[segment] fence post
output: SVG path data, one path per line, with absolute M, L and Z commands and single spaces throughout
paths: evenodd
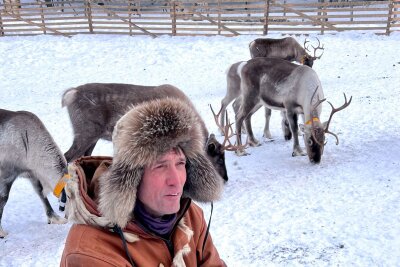
M 269 18 L 269 12 L 270 4 L 270 0 L 266 0 L 265 5 L 265 15 L 264 13 L 265 19 L 264 26 L 263 35 L 267 35 L 268 33 L 268 28 L 269 22 L 268 24 Z
M 42 1 L 38 0 L 37 1 L 40 5 L 41 15 L 41 19 L 43 27 L 43 34 L 46 34 L 46 29 L 44 19 L 44 12 L 43 5 Z
M 93 25 L 92 16 L 90 0 L 85 0 L 85 16 L 86 16 L 88 20 L 89 32 L 92 33 L 93 33 Z
M 218 0 L 218 35 L 221 35 L 221 0 Z
M 388 7 L 388 14 L 386 30 L 386 35 L 390 35 L 390 30 L 392 18 L 394 6 L 393 0 L 390 0 Z
M 172 12 L 172 35 L 175 36 L 176 36 L 177 31 L 176 26 L 176 3 L 174 0 L 172 3 L 172 9 L 173 7 Z
M 2 16 L 2 12 L 0 12 L 0 36 L 4 36 L 5 34 L 3 26 Z
M 132 36 L 132 26 L 130 25 L 132 25 L 131 21 L 132 23 L 132 7 L 131 9 L 132 5 L 133 5 L 131 0 L 128 0 L 128 10 L 129 16 L 128 14 L 129 18 L 129 35 Z
M 322 10 L 323 8 L 322 16 L 323 16 L 327 17 L 328 13 L 326 12 L 327 6 L 324 0 L 322 0 Z M 325 30 L 325 26 L 322 22 L 321 24 L 321 35 L 323 35 Z M 328 21 L 328 19 L 326 18 L 321 18 L 320 21 Z

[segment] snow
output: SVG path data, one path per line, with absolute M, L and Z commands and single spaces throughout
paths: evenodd
M 229 177 L 221 200 L 214 203 L 211 226 L 211 235 L 222 257 L 229 266 L 400 266 L 400 109 L 398 105 L 400 90 L 400 57 L 397 51 L 400 44 L 400 33 L 384 36 L 348 32 L 334 35 L 313 35 L 309 37 L 312 42 L 317 36 L 325 46 L 325 54 L 314 65 L 314 69 L 319 75 L 326 98 L 336 106 L 344 104 L 343 93 L 354 98 L 351 105 L 346 109 L 334 115 L 330 130 L 338 134 L 341 143 L 336 147 L 334 137 L 330 135 L 320 165 L 311 164 L 307 157 L 291 157 L 292 141 L 285 141 L 280 128 L 280 113 L 273 110 L 271 121 L 272 142 L 263 142 L 262 146 L 248 148 L 249 156 L 239 157 L 232 152 L 227 152 L 226 161 Z M 61 107 L 61 95 L 65 89 L 90 82 L 113 82 L 152 85 L 170 83 L 182 89 L 193 101 L 211 132 L 218 133 L 208 103 L 217 110 L 226 91 L 225 71 L 232 63 L 249 59 L 248 43 L 259 36 L 217 37 L 136 37 L 108 35 L 79 35 L 69 38 L 43 35 L 31 37 L 0 37 L 0 108 L 12 110 L 27 110 L 33 112 L 42 120 L 63 152 L 67 151 L 72 142 L 72 131 L 67 111 Z M 2 218 L 2 227 L 10 234 L 0 241 L 0 266 L 58 266 L 67 233 L 71 225 L 49 225 L 39 199 L 27 179 L 19 178 L 14 184 Z M 253 115 L 253 131 L 261 141 L 264 124 L 263 111 Z M 112 144 L 101 140 L 94 150 L 94 155 L 112 155 Z M 323 103 L 322 119 L 326 121 L 330 113 L 330 105 Z M 202 203 L 207 221 L 210 214 L 210 205 Z M 58 209 L 57 199 L 49 194 L 49 199 L 54 209 Z M 233 109 L 229 106 L 230 118 L 234 118 Z M 305 36 L 296 36 L 301 44 Z

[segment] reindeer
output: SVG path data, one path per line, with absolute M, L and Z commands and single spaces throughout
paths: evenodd
M 256 39 L 249 44 L 250 53 L 252 58 L 257 57 L 267 57 L 280 58 L 289 61 L 296 61 L 299 63 L 312 67 L 314 59 L 320 59 L 323 53 L 318 56 L 316 56 L 318 50 L 324 50 L 323 45 L 322 47 L 318 38 L 318 47 L 312 46 L 314 50 L 312 56 L 307 53 L 306 50 L 310 52 L 306 44 L 310 41 L 306 40 L 304 42 L 304 49 L 293 37 L 288 37 L 280 39 L 262 38 Z M 221 110 L 223 114 L 227 106 L 234 100 L 233 106 L 236 115 L 239 107 L 236 100 L 240 95 L 241 92 L 240 87 L 240 73 L 242 66 L 247 63 L 244 61 L 240 61 L 230 66 L 227 71 L 227 91 L 225 96 L 221 102 Z M 268 139 L 272 139 L 272 136 L 269 130 L 269 122 L 272 110 L 265 106 L 265 124 L 263 136 Z M 258 110 L 263 104 L 260 102 L 252 111 L 250 116 Z M 224 126 L 224 116 L 220 116 L 220 124 Z M 290 140 L 290 131 L 285 134 Z M 243 128 L 241 132 L 245 132 L 245 128 Z M 287 121 L 281 122 L 287 124 Z M 249 145 L 255 145 L 253 142 Z
M 317 47 L 312 46 L 314 49 L 314 56 L 309 55 L 306 51 L 311 52 L 306 45 L 309 41 L 305 39 L 303 48 L 294 38 L 290 37 L 286 37 L 281 39 L 263 38 L 258 38 L 254 40 L 249 44 L 249 48 L 251 56 L 251 58 L 260 57 L 278 58 L 283 59 L 289 61 L 295 61 L 299 63 L 307 66 L 312 67 L 315 59 L 320 59 L 323 53 L 319 56 L 316 56 L 316 51 L 320 49 L 324 50 L 323 46 L 321 47 L 319 39 L 317 37 L 318 43 Z
M 1 227 L 1 221 L 4 208 L 8 200 L 10 190 L 12 185 L 18 176 L 28 178 L 42 202 L 46 212 L 48 223 L 54 223 L 58 224 L 68 222 L 56 214 L 52 208 L 46 196 L 54 187 L 57 182 L 57 178 L 61 178 L 66 170 L 67 163 L 62 153 L 43 124 L 37 116 L 27 111 L 19 111 L 15 112 L 7 110 L 0 109 L 0 238 L 4 238 L 7 234 Z
M 334 113 L 347 107 L 351 103 L 352 97 L 348 103 L 345 95 L 345 104 L 336 110 L 331 103 L 332 111 L 329 120 L 323 123 L 320 122 L 320 115 L 322 108 L 321 103 L 325 100 L 321 83 L 315 71 L 307 66 L 297 65 L 281 59 L 271 58 L 255 58 L 248 61 L 241 69 L 241 86 L 240 107 L 236 117 L 236 124 L 237 142 L 238 146 L 242 145 L 240 132 L 244 119 L 246 124 L 248 132 L 249 143 L 258 143 L 254 136 L 249 123 L 252 112 L 257 105 L 261 102 L 269 108 L 282 111 L 283 119 L 288 121 L 288 125 L 282 123 L 284 134 L 290 130 L 293 140 L 293 151 L 292 156 L 308 155 L 310 161 L 314 163 L 319 163 L 322 155 L 325 144 L 325 132 L 335 136 L 337 140 L 336 145 L 339 142 L 338 137 L 327 129 Z M 303 152 L 299 145 L 298 134 L 298 115 L 301 114 L 305 123 L 299 126 L 302 131 L 307 153 Z M 236 154 L 241 155 L 247 154 L 243 149 L 238 149 Z
M 240 85 L 241 81 L 240 75 L 241 69 L 246 63 L 246 61 L 241 61 L 236 63 L 235 63 L 228 68 L 227 73 L 227 91 L 225 97 L 221 101 L 221 108 L 219 113 L 225 114 L 227 106 L 234 100 L 233 107 L 236 115 L 239 108 L 239 104 L 237 100 L 241 93 Z M 268 139 L 272 139 L 272 136 L 269 130 L 269 122 L 271 114 L 271 109 L 265 107 L 265 118 L 266 118 L 263 136 Z M 225 125 L 225 116 L 219 116 L 220 121 L 218 124 L 222 126 L 222 129 Z M 261 102 L 256 105 L 252 111 L 250 116 L 258 110 L 263 104 Z M 246 132 L 245 128 L 242 128 L 242 133 Z M 251 121 L 249 121 L 249 126 L 247 127 L 251 127 Z
M 203 121 L 190 100 L 182 91 L 175 87 L 168 84 L 157 86 L 146 86 L 126 84 L 102 83 L 89 83 L 65 91 L 62 98 L 62 106 L 67 107 L 71 121 L 74 133 L 73 143 L 69 149 L 65 154 L 68 163 L 81 156 L 90 156 L 98 140 L 103 139 L 111 141 L 113 129 L 118 119 L 134 106 L 142 102 L 160 98 L 172 97 L 181 99 L 192 106 L 198 116 L 199 122 L 203 131 L 205 143 L 205 149 L 208 156 L 217 171 L 226 182 L 228 178 L 226 169 L 224 148 L 217 140 L 213 134 L 209 136 L 208 131 Z

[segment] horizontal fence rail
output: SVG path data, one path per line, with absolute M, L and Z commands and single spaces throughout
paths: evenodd
M 43 34 L 62 35 L 67 37 L 77 34 L 109 34 L 148 35 L 154 37 L 161 35 L 187 36 L 194 35 L 219 35 L 232 36 L 244 34 L 261 34 L 276 33 L 289 34 L 332 33 L 352 30 L 357 31 L 388 35 L 392 32 L 400 30 L 400 0 L 381 1 L 327 2 L 320 0 L 314 3 L 292 3 L 284 0 L 246 1 L 232 0 L 224 1 L 220 0 L 154 1 L 126 0 L 38 0 L 30 2 L 21 2 L 21 0 L 0 0 L 0 36 L 31 35 Z

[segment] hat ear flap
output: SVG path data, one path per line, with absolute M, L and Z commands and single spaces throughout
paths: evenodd
M 105 217 L 122 228 L 126 226 L 127 222 L 132 219 L 132 212 L 135 205 L 137 190 L 144 172 L 144 169 L 139 167 L 131 168 L 127 165 L 115 162 L 111 167 L 110 171 L 106 173 L 99 178 L 100 184 L 99 211 Z
M 197 154 L 197 156 L 193 158 L 187 158 L 186 168 L 187 174 L 187 179 L 184 188 L 184 196 L 200 202 L 210 202 L 219 199 L 222 191 L 223 185 L 223 180 L 218 174 L 215 170 L 211 163 L 205 156 L 201 154 Z

